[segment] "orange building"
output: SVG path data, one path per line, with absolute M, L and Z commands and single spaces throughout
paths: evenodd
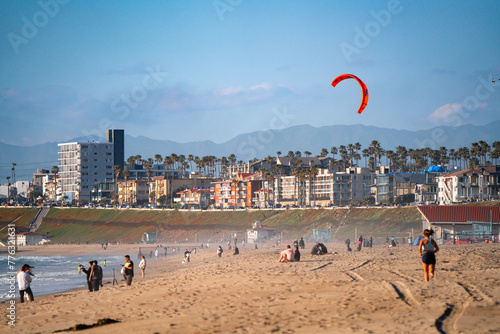
M 263 182 L 259 174 L 255 173 L 238 173 L 236 178 L 232 180 L 227 180 L 220 182 L 216 182 L 214 185 L 214 198 L 215 206 L 225 208 L 233 206 L 234 207 L 252 207 L 254 204 L 254 193 L 258 192 L 262 187 Z

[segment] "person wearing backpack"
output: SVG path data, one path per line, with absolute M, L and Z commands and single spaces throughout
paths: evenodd
M 93 291 L 99 291 L 99 286 L 102 285 L 102 280 L 103 276 L 102 269 L 98 264 L 98 263 L 95 259 L 93 262 L 90 275 L 90 280 L 92 287 Z

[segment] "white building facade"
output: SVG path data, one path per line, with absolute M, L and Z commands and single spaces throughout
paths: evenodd
M 58 181 L 61 185 L 61 194 L 67 196 L 68 200 L 82 203 L 89 202 L 91 191 L 99 182 L 112 180 L 114 179 L 113 164 L 113 143 L 85 142 L 74 142 L 70 143 L 64 143 L 58 144 L 59 148 L 59 170 Z

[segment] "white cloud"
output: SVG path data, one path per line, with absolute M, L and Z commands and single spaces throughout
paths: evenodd
M 464 106 L 460 103 L 453 103 L 449 104 L 446 104 L 442 106 L 437 109 L 431 114 L 429 115 L 429 119 L 432 121 L 437 123 L 442 120 L 453 116 L 454 115 L 458 114 L 463 107 Z
M 468 118 L 470 115 L 470 111 L 472 107 L 474 110 L 483 109 L 489 106 L 487 102 L 483 102 L 473 106 L 466 106 L 462 103 L 454 103 L 446 104 L 436 109 L 433 113 L 428 116 L 428 119 L 435 124 L 444 124 L 448 125 L 453 124 L 457 124 L 457 119 Z

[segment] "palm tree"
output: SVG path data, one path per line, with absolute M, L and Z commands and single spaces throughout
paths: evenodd
M 54 189 L 55 193 L 55 197 L 57 200 L 57 175 L 59 172 L 59 167 L 57 166 L 52 166 L 51 173 L 54 174 L 55 190 Z
M 387 150 L 385 153 L 385 155 L 388 161 L 390 171 L 393 171 L 393 162 L 394 164 L 394 171 L 398 168 L 397 157 L 396 153 L 395 152 L 391 150 Z
M 117 183 L 121 173 L 122 173 L 122 171 L 119 165 L 115 165 L 113 168 L 115 177 L 115 192 L 116 202 L 118 199 L 118 188 Z
M 374 140 L 373 139 L 370 145 L 370 152 L 374 159 L 374 168 L 373 170 L 377 168 L 377 157 L 381 157 L 382 149 L 378 141 Z
M 348 159 L 348 154 L 346 146 L 342 145 L 340 145 L 338 151 L 341 157 L 342 161 L 342 168 L 344 171 L 346 167 L 346 163 Z
M 308 151 L 304 151 L 304 154 L 307 156 L 305 157 L 310 157 L 312 153 Z
M 276 153 L 277 157 L 281 157 L 279 156 L 283 153 L 281 151 L 277 151 Z
M 310 195 L 312 192 L 314 204 L 316 204 L 315 188 L 316 182 L 316 178 L 319 172 L 319 170 L 317 166 L 315 165 L 309 168 L 309 179 L 311 191 L 310 189 Z
M 146 169 L 147 179 L 147 186 L 149 192 L 150 181 L 150 178 L 152 174 L 153 169 L 152 168 L 152 163 L 148 161 L 144 165 Z
M 398 166 L 400 171 L 404 171 L 404 172 L 408 171 L 407 164 L 408 151 L 407 150 L 404 146 L 397 146 L 396 149 L 396 157 L 398 160 Z
M 358 164 L 358 160 L 362 159 L 361 158 L 360 153 L 359 155 L 359 151 L 360 151 L 362 146 L 361 145 L 359 142 L 357 142 L 354 144 L 354 148 L 356 153 L 355 155 L 356 165 Z
M 365 158 L 365 167 L 369 167 L 368 166 L 367 158 L 370 157 L 370 151 L 367 147 L 366 149 L 363 149 L 362 153 L 362 157 Z
M 239 190 L 239 181 L 237 179 L 233 179 L 231 182 L 235 190 L 234 189 L 235 193 L 233 209 L 234 211 L 236 207 L 238 202 Z
M 128 188 L 128 184 L 127 182 L 130 175 L 130 173 L 128 169 L 124 169 L 126 170 L 123 170 L 122 174 L 125 180 L 125 203 L 128 204 L 129 204 L 128 201 L 127 192 Z
M 498 163 L 498 159 L 500 155 L 500 142 L 498 141 L 494 141 L 492 145 L 492 148 L 490 152 L 490 157 L 493 161 L 495 165 Z
M 320 153 L 320 157 L 326 157 L 328 154 L 328 150 L 326 148 L 322 148 Z
M 192 170 L 192 163 L 194 160 L 194 156 L 191 154 L 189 154 L 187 159 L 189 163 L 190 167 L 191 172 Z
M 482 164 L 485 165 L 487 164 L 487 156 L 489 153 L 491 148 L 487 142 L 481 140 L 477 143 L 480 145 L 479 153 L 480 151 L 480 156 L 483 159 Z
M 157 171 L 156 176 L 159 176 L 159 163 L 160 165 L 163 161 L 163 158 L 161 154 L 155 154 L 154 157 L 154 161 L 156 162 L 157 166 Z

